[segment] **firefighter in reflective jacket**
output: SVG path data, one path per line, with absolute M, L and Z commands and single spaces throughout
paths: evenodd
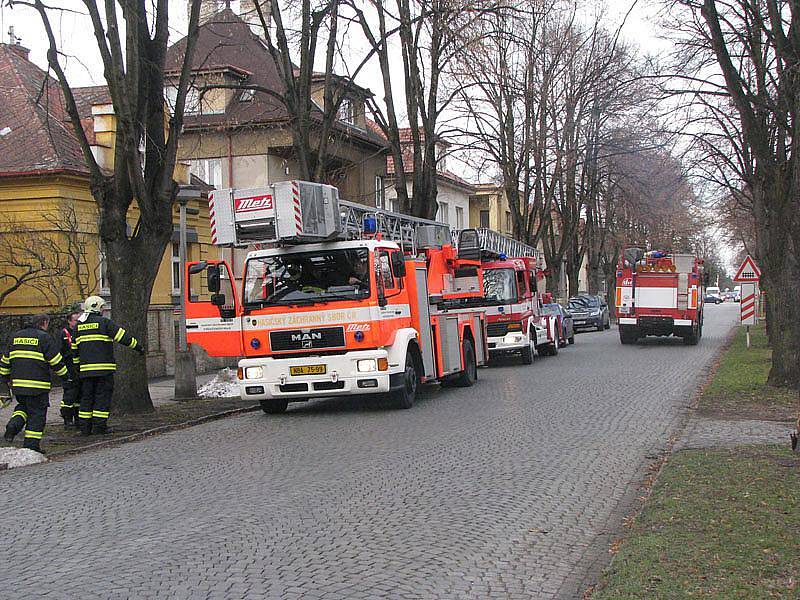
M 73 347 L 73 341 L 80 311 L 73 311 L 67 315 L 65 326 L 61 329 L 61 344 L 60 351 L 70 374 L 71 383 L 64 385 L 60 411 L 66 427 L 73 424 L 77 427 L 79 423 L 77 414 L 80 402 L 80 388 L 77 367 L 74 361 L 75 353 Z
M 113 343 L 117 342 L 142 354 L 144 350 L 136 339 L 112 321 L 100 314 L 105 303 L 103 299 L 97 296 L 91 296 L 84 302 L 84 313 L 79 317 L 74 340 L 75 360 L 78 365 L 81 393 L 80 407 L 78 413 L 81 435 L 106 434 L 114 383 L 114 373 L 117 367 L 114 358 Z
M 0 376 L 10 379 L 10 385 L 18 404 L 6 426 L 4 438 L 9 444 L 21 430 L 25 429 L 23 447 L 42 452 L 40 445 L 44 430 L 51 386 L 51 368 L 65 382 L 69 381 L 68 371 L 56 342 L 46 331 L 49 325 L 49 317 L 45 315 L 37 315 L 31 321 L 29 325 L 13 335 L 7 353 L 0 357 Z

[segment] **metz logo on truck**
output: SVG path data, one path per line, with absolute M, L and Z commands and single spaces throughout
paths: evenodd
M 251 197 L 239 198 L 235 200 L 235 213 L 240 213 L 257 211 L 262 210 L 269 210 L 273 209 L 273 199 L 272 195 L 261 195 Z

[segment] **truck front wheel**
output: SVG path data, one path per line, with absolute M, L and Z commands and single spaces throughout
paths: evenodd
M 267 414 L 281 414 L 285 412 L 288 406 L 288 401 L 284 400 L 266 399 L 259 401 L 263 412 Z
M 534 361 L 534 341 L 533 333 L 529 331 L 529 343 L 526 347 L 521 350 L 522 363 L 525 365 L 531 365 Z
M 409 409 L 414 405 L 419 380 L 413 355 L 411 352 L 407 352 L 403 377 L 403 386 L 389 393 L 394 405 L 400 409 Z

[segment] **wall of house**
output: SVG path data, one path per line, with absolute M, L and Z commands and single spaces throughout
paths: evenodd
M 471 227 L 480 227 L 480 212 L 489 210 L 489 227 L 494 230 L 507 235 L 512 235 L 513 229 L 510 225 L 509 221 L 510 209 L 505 194 L 496 187 L 480 189 L 470 197 L 470 203 L 469 218 Z
M 437 185 L 437 202 L 439 205 L 439 211 L 437 214 L 437 220 L 448 223 L 454 229 L 462 229 L 469 226 L 469 193 L 462 188 L 454 186 L 440 180 Z M 447 216 L 444 215 L 444 205 L 446 205 Z M 461 215 L 461 221 L 459 224 L 459 211 Z

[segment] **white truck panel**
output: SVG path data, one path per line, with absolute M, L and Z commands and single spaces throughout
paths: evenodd
M 636 300 L 635 304 L 637 308 L 656 308 L 673 309 L 677 308 L 677 287 L 637 287 L 635 291 L 636 296 Z

